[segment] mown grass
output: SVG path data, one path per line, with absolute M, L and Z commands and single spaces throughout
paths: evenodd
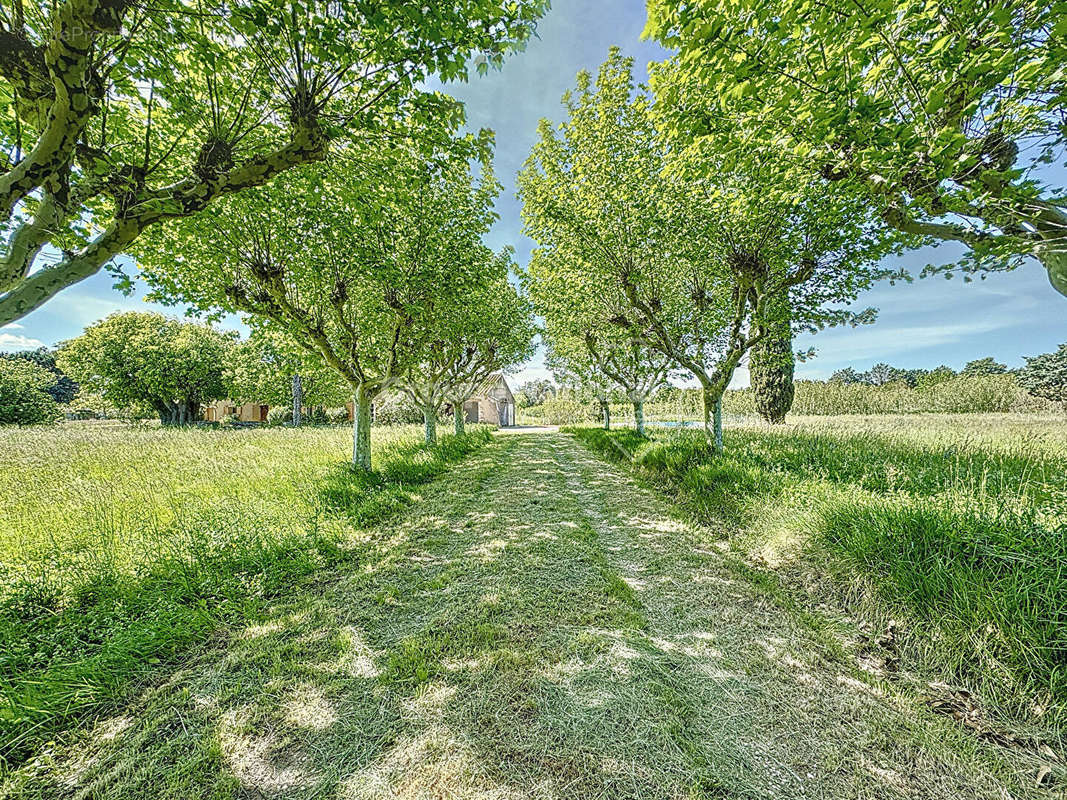
M 1018 417 L 948 419 L 929 416 L 917 418 L 858 418 L 803 422 L 780 430 L 754 426 L 726 431 L 726 454 L 717 458 L 698 431 L 653 431 L 647 440 L 628 430 L 571 429 L 582 441 L 614 460 L 627 462 L 671 492 L 693 514 L 716 523 L 746 557 L 803 594 L 812 608 L 829 602 L 859 618 L 878 634 L 892 617 L 899 625 L 904 668 L 928 680 L 939 679 L 970 688 L 982 698 L 986 712 L 1043 737 L 1062 738 L 1067 712 L 1067 422 L 1023 423 Z
M 0 505 L 4 510 L 0 558 L 0 766 L 17 764 L 44 741 L 127 694 L 132 685 L 223 625 L 257 620 L 271 599 L 290 591 L 315 572 L 358 559 L 347 543 L 354 531 L 380 520 L 413 501 L 416 489 L 489 440 L 489 429 L 477 429 L 463 437 L 444 437 L 436 448 L 421 446 L 419 427 L 376 428 L 374 438 L 375 473 L 360 476 L 345 465 L 351 433 L 342 428 L 233 430 L 172 430 L 73 424 L 50 429 L 0 429 Z

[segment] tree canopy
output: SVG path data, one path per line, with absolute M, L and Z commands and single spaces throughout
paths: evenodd
M 145 229 L 160 222 L 197 213 L 223 197 L 263 184 L 288 169 L 324 158 L 332 140 L 403 135 L 404 119 L 417 117 L 447 131 L 462 117 L 462 106 L 445 96 L 421 89 L 426 78 L 465 79 L 472 64 L 483 72 L 529 39 L 548 0 L 461 0 L 445 3 L 375 3 L 316 0 L 160 0 L 144 6 L 124 0 L 23 0 L 0 6 L 0 234 L 6 240 L 0 254 L 0 325 L 25 315 L 65 287 L 90 276 L 131 247 Z
M 0 424 L 15 424 L 24 425 L 50 423 L 61 417 L 59 407 L 49 391 L 56 385 L 56 378 L 50 370 L 31 360 L 18 358 L 0 358 Z
M 221 204 L 219 215 L 201 215 L 161 229 L 142 254 L 142 268 L 155 297 L 166 302 L 184 302 L 208 316 L 231 310 L 270 321 L 300 346 L 316 354 L 350 385 L 358 409 L 353 462 L 369 469 L 370 403 L 384 390 L 398 383 L 410 367 L 419 363 L 430 341 L 436 307 L 455 307 L 481 279 L 485 261 L 481 238 L 494 220 L 493 203 L 499 188 L 485 159 L 479 180 L 471 174 L 469 155 L 482 150 L 472 138 L 460 138 L 435 147 L 424 142 L 338 152 L 327 162 L 287 173 L 268 186 Z
M 647 33 L 678 53 L 653 70 L 652 82 L 666 126 L 700 158 L 706 148 L 737 165 L 771 162 L 788 184 L 817 174 L 831 183 L 859 184 L 887 225 L 913 236 L 915 244 L 958 241 L 970 248 L 956 266 L 968 273 L 1013 268 L 1029 255 L 1043 264 L 1055 289 L 1067 295 L 1067 214 L 1062 187 L 1049 185 L 1041 167 L 1062 160 L 1067 129 L 1063 121 L 1067 103 L 1067 3 L 1032 0 L 966 0 L 948 5 L 918 0 L 853 0 L 843 3 L 813 3 L 806 0 L 738 0 L 728 3 L 697 3 L 678 0 L 649 0 Z M 707 159 L 705 171 L 718 169 L 717 159 Z
M 85 391 L 96 393 L 118 408 L 147 408 L 157 413 L 164 424 L 187 424 L 199 419 L 200 405 L 227 396 L 224 370 L 234 338 L 203 325 L 171 319 L 157 313 L 127 312 L 112 315 L 86 328 L 83 334 L 62 344 L 57 354 L 57 363 L 63 371 L 75 377 Z
M 1060 345 L 1055 352 L 1025 358 L 1026 366 L 1020 370 L 1017 375 L 1020 384 L 1032 394 L 1053 401 L 1067 404 L 1067 343 Z
M 563 98 L 569 118 L 557 129 L 542 120 L 539 139 L 519 178 L 526 232 L 539 243 L 533 272 L 542 267 L 591 303 L 597 331 L 621 330 L 695 375 L 705 390 L 708 422 L 742 357 L 765 336 L 771 298 L 787 296 L 795 330 L 813 330 L 830 324 L 867 322 L 874 312 L 853 313 L 841 306 L 883 273 L 872 264 L 880 252 L 865 235 L 870 223 L 865 207 L 851 196 L 828 194 L 817 180 L 790 198 L 765 193 L 766 171 L 724 172 L 700 181 L 680 182 L 669 173 L 678 157 L 657 131 L 650 96 L 632 80 L 632 62 L 613 49 L 595 80 L 580 73 L 576 93 Z

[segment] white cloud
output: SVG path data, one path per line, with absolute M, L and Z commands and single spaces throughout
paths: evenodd
M 17 323 L 9 323 L 0 327 L 0 330 L 21 330 L 25 327 Z
M 31 350 L 44 346 L 44 342 L 37 339 L 18 334 L 0 333 L 0 350 Z

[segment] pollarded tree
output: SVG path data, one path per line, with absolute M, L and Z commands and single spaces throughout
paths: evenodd
M 427 321 L 437 304 L 455 304 L 477 281 L 475 252 L 494 218 L 492 206 L 498 186 L 490 176 L 475 182 L 468 163 L 469 142 L 458 141 L 448 150 L 435 148 L 423 153 L 421 140 L 408 144 L 340 153 L 327 163 L 285 174 L 271 185 L 225 205 L 221 214 L 197 217 L 167 231 L 168 239 L 145 251 L 142 268 L 160 300 L 185 302 L 204 312 L 236 311 L 265 319 L 285 330 L 295 343 L 316 353 L 348 383 L 356 409 L 352 464 L 370 470 L 370 404 L 420 360 L 427 345 Z
M 545 365 L 552 370 L 554 380 L 559 386 L 592 395 L 599 405 L 602 423 L 605 430 L 611 430 L 611 404 L 615 390 L 613 381 L 600 371 L 599 365 L 586 348 L 554 331 L 547 324 L 542 333 L 542 338 L 545 349 Z
M 1030 394 L 1067 405 L 1067 344 L 1061 344 L 1055 352 L 1025 358 L 1026 364 L 1018 373 L 1018 381 Z
M 445 3 L 372 3 L 317 0 L 158 0 L 148 5 L 121 0 L 17 0 L 0 5 L 0 232 L 7 244 L 0 252 L 0 325 L 29 313 L 60 290 L 95 273 L 129 248 L 147 227 L 197 213 L 226 196 L 264 183 L 292 167 L 323 159 L 332 140 L 353 132 L 381 131 L 402 107 L 438 119 L 444 131 L 462 115 L 462 106 L 446 97 L 421 91 L 421 83 L 432 73 L 445 80 L 466 78 L 470 61 L 483 71 L 529 39 L 548 0 L 461 0 Z
M 577 98 L 565 96 L 569 118 L 557 133 L 547 121 L 541 122 L 539 140 L 519 179 L 526 230 L 540 245 L 543 255 L 596 298 L 621 295 L 625 303 L 608 321 L 692 373 L 702 385 L 706 430 L 721 449 L 721 399 L 742 357 L 766 336 L 767 298 L 786 296 L 798 331 L 868 318 L 833 306 L 850 300 L 876 276 L 863 235 L 867 221 L 862 208 L 847 195 L 841 198 L 827 194 L 819 184 L 786 196 L 765 173 L 725 174 L 713 182 L 682 183 L 666 172 L 674 157 L 656 130 L 647 95 L 633 84 L 631 62 L 613 49 L 593 88 L 589 75 L 580 73 Z
M 462 256 L 471 259 L 470 272 L 474 282 L 463 292 L 436 303 L 422 319 L 423 329 L 417 338 L 425 342 L 420 358 L 408 367 L 399 384 L 400 388 L 423 413 L 426 443 L 436 443 L 436 418 L 447 401 L 452 407 L 455 433 L 460 436 L 464 431 L 463 405 L 490 376 L 522 362 L 532 354 L 535 331 L 529 302 L 508 281 L 514 267 L 510 248 L 496 254 L 480 245 Z
M 916 243 L 958 241 L 969 247 L 968 255 L 955 265 L 969 272 L 1014 268 L 1027 255 L 1040 261 L 1058 292 L 1067 295 L 1067 216 L 1063 188 L 1045 184 L 1041 166 L 1062 161 L 1067 138 L 1063 118 L 1067 95 L 1067 5 L 1039 0 L 964 0 L 947 5 L 918 0 L 870 0 L 826 3 L 803 0 L 740 0 L 728 4 L 650 0 L 647 33 L 679 53 L 653 71 L 652 84 L 670 129 L 699 153 L 706 142 L 741 135 L 766 147 L 737 149 L 734 162 L 770 164 L 805 185 L 813 172 L 832 182 L 862 181 L 886 224 L 916 237 Z M 712 176 L 720 167 L 713 160 L 704 167 Z
M 226 397 L 224 370 L 235 336 L 221 333 L 208 326 L 175 320 L 155 313 L 127 312 L 114 314 L 88 327 L 83 334 L 62 344 L 57 353 L 57 365 L 78 381 L 84 391 L 95 393 L 118 408 L 148 407 L 157 413 L 164 425 L 188 424 L 199 420 L 201 404 Z

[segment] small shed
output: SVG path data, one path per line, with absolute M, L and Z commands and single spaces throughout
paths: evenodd
M 502 427 L 515 426 L 515 399 L 502 373 L 495 373 L 488 377 L 469 400 L 463 406 L 465 421 L 471 423 L 484 422 Z

